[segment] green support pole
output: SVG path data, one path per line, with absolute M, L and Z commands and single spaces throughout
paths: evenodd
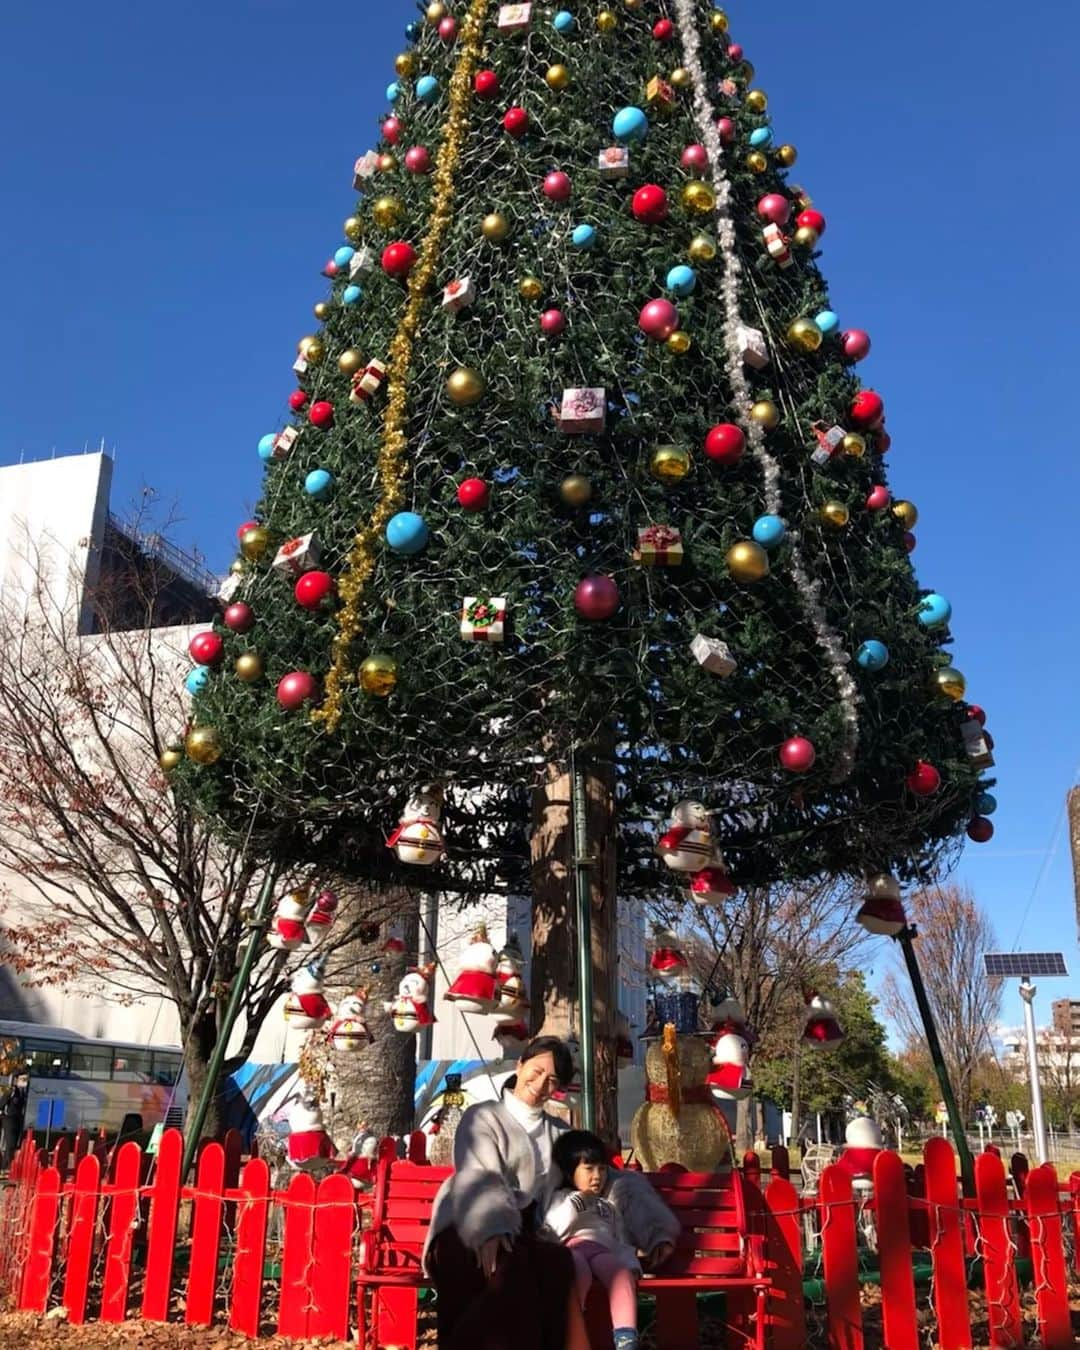
M 933 1014 L 922 978 L 913 944 L 917 931 L 913 925 L 908 925 L 896 936 L 901 946 L 925 1033 L 928 1047 L 940 1088 L 960 1162 L 964 1194 L 974 1195 L 973 1159 L 966 1139 L 966 1133 L 953 1090 L 939 1039 Z
M 193 1163 L 206 1117 L 215 1095 L 233 1029 L 238 1017 L 243 997 L 273 909 L 273 896 L 279 868 L 272 866 L 266 874 L 258 898 L 254 917 L 250 927 L 248 943 L 238 971 L 233 981 L 230 998 L 207 1071 L 206 1081 L 186 1139 L 182 1164 L 181 1179 L 186 1178 Z
M 573 827 L 575 898 L 578 975 L 579 1029 L 582 1097 L 581 1117 L 583 1129 L 596 1131 L 595 1055 L 596 1051 L 593 1021 L 593 989 L 591 895 L 590 872 L 592 861 L 588 854 L 587 821 L 587 791 L 585 775 L 578 767 L 576 758 L 572 757 L 570 766 Z

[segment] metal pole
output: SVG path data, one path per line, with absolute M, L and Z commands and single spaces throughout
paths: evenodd
M 273 894 L 279 870 L 276 864 L 267 871 L 257 900 L 255 912 L 249 931 L 249 936 L 240 967 L 232 983 L 230 998 L 208 1067 L 204 1087 L 186 1138 L 182 1164 L 181 1179 L 186 1178 L 194 1159 L 209 1107 L 214 1098 L 233 1029 L 238 1018 L 243 997 L 256 959 L 262 947 L 262 942 L 273 907 Z
M 1037 1038 L 1033 1002 L 1037 989 L 1026 974 L 1021 981 L 1019 992 L 1024 1004 L 1024 1014 L 1027 1039 L 1034 1140 L 1039 1163 L 1044 1165 L 1048 1160 L 1047 1141 L 1038 1060 Z
M 914 926 L 908 925 L 896 936 L 902 950 L 926 1037 L 929 1051 L 938 1081 L 960 1162 L 965 1194 L 974 1194 L 973 1160 L 967 1141 L 964 1126 L 952 1087 L 932 1011 L 922 978 L 913 944 L 917 931 Z
M 592 1132 L 596 1124 L 595 1059 L 596 1050 L 593 1017 L 593 976 L 590 872 L 593 860 L 588 856 L 587 818 L 587 791 L 585 775 L 573 755 L 570 763 L 574 853 L 575 905 L 577 945 L 579 1026 L 582 1101 L 581 1112 L 582 1126 Z

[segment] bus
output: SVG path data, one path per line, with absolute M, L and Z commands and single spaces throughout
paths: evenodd
M 102 1128 L 109 1134 L 152 1129 L 157 1124 L 182 1126 L 188 1096 L 181 1050 L 176 1046 L 148 1045 L 90 1038 L 64 1028 L 0 1019 L 0 1086 L 23 1074 L 28 1078 L 28 1101 L 24 1128 L 49 1134 L 83 1128 L 95 1132 Z

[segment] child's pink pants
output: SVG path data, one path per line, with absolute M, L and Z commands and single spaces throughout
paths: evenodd
M 608 1291 L 612 1328 L 637 1328 L 637 1305 L 636 1274 L 614 1253 L 599 1243 L 586 1239 L 569 1241 L 574 1261 L 577 1293 L 583 1308 L 594 1278 Z

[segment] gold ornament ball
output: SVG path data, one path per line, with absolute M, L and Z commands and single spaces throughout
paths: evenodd
M 418 68 L 418 59 L 416 53 L 411 51 L 400 53 L 395 57 L 394 66 L 396 74 L 401 78 L 411 78 Z
M 796 231 L 793 237 L 794 244 L 799 247 L 811 249 L 815 247 L 819 240 L 818 234 L 814 229 L 804 226 L 800 226 Z
M 954 701 L 958 701 L 964 697 L 966 689 L 966 679 L 960 671 L 952 667 L 947 666 L 936 670 L 933 674 L 931 682 L 931 687 L 934 693 L 944 696 Z
M 679 483 L 689 474 L 692 463 L 690 455 L 684 447 L 673 445 L 662 445 L 654 449 L 650 462 L 650 471 L 655 478 L 665 483 Z
M 381 228 L 388 228 L 396 223 L 402 215 L 402 205 L 397 198 L 390 196 L 377 198 L 372 207 L 372 216 L 376 224 Z
M 537 278 L 530 276 L 526 276 L 519 282 L 519 293 L 525 300 L 534 301 L 540 299 L 544 291 L 542 282 Z
M 365 362 L 362 354 L 357 349 L 347 349 L 338 357 L 338 367 L 342 374 L 350 377 L 364 368 Z
M 500 242 L 506 239 L 510 231 L 510 222 L 506 216 L 498 212 L 493 212 L 484 217 L 481 224 L 481 231 L 488 240 L 495 242 Z
M 234 575 L 242 575 L 246 570 L 246 566 L 244 560 L 239 558 L 234 560 L 230 565 L 230 573 Z
M 918 521 L 918 512 L 916 506 L 909 500 L 897 500 L 892 507 L 892 514 L 898 520 L 905 530 L 913 530 Z
M 716 257 L 717 247 L 714 239 L 704 234 L 699 234 L 694 237 L 688 247 L 688 255 L 693 262 L 710 262 Z
M 174 769 L 182 762 L 184 755 L 182 747 L 176 746 L 170 746 L 163 750 L 158 761 L 162 770 L 167 773 Z
M 574 474 L 566 477 L 562 482 L 559 490 L 562 501 L 566 504 L 573 507 L 580 507 L 589 502 L 592 496 L 592 486 L 588 478 L 580 474 Z
M 760 151 L 753 151 L 746 156 L 746 165 L 753 172 L 757 174 L 763 174 L 768 168 L 768 161 L 766 156 Z
M 642 8 L 643 0 L 623 0 L 625 9 L 632 11 L 638 11 Z
M 330 305 L 324 301 L 319 301 L 313 307 L 313 312 L 315 317 L 320 321 L 324 321 L 329 317 L 330 311 Z
M 797 162 L 797 150 L 792 144 L 783 144 L 775 151 L 777 162 L 784 167 L 791 167 Z
M 761 400 L 752 405 L 749 415 L 751 419 L 765 430 L 772 430 L 779 424 L 780 416 L 777 406 L 771 400 Z
M 343 235 L 352 242 L 359 242 L 362 237 L 362 222 L 358 217 L 350 216 L 343 223 Z
M 767 110 L 768 104 L 768 100 L 766 95 L 763 91 L 756 89 L 747 91 L 744 102 L 747 110 L 757 114 L 762 114 Z
M 764 578 L 769 572 L 768 556 L 764 548 L 752 540 L 741 540 L 731 547 L 726 554 L 726 562 L 731 576 L 739 582 L 752 583 Z
M 700 180 L 694 180 L 685 184 L 681 192 L 681 200 L 684 207 L 692 213 L 703 214 L 711 213 L 715 206 L 715 194 L 711 186 Z
M 605 34 L 613 32 L 617 26 L 617 17 L 611 10 L 600 10 L 596 17 L 596 25 L 600 32 Z
M 385 173 L 393 172 L 397 167 L 397 161 L 393 155 L 388 152 L 379 155 L 377 167 L 380 172 Z
M 428 4 L 426 11 L 426 19 L 429 24 L 436 25 L 446 16 L 446 7 L 442 0 L 432 0 L 432 3 Z
M 681 89 L 690 87 L 691 81 L 690 73 L 686 68 L 678 67 L 671 72 L 669 79 L 669 83 L 675 88 Z
M 262 678 L 264 671 L 263 660 L 257 652 L 245 652 L 238 656 L 234 664 L 234 669 L 237 676 L 243 683 L 253 683 Z
M 450 376 L 447 381 L 447 391 L 451 402 L 458 406 L 468 406 L 477 402 L 483 396 L 485 384 L 481 376 L 474 369 L 459 367 Z
M 692 347 L 692 338 L 684 330 L 677 330 L 668 337 L 665 343 L 666 348 L 675 355 L 685 355 Z
M 825 503 L 821 509 L 821 519 L 830 526 L 837 529 L 843 528 L 848 524 L 850 517 L 849 509 L 844 503 L 833 500 Z
M 387 697 L 396 686 L 398 678 L 398 663 L 390 654 L 376 653 L 365 659 L 360 668 L 360 685 L 365 692 L 377 697 Z
M 214 764 L 220 757 L 223 752 L 223 746 L 220 735 L 216 728 L 207 726 L 193 728 L 185 737 L 185 750 L 189 759 L 200 765 L 206 766 Z
M 302 357 L 311 365 L 319 365 L 325 356 L 325 346 L 321 339 L 314 337 L 304 337 L 298 345 L 298 354 Z
M 847 433 L 844 437 L 841 446 L 843 453 L 853 458 L 862 458 L 866 451 L 866 441 L 862 436 L 856 433 Z
M 545 76 L 546 82 L 551 89 L 557 91 L 563 90 L 568 86 L 570 78 L 569 72 L 566 66 L 562 64 L 555 64 L 548 67 Z
M 791 346 L 804 353 L 813 353 L 819 349 L 823 341 L 823 335 L 819 327 L 809 318 L 802 317 L 790 323 L 787 333 L 787 339 Z
M 264 525 L 254 525 L 243 531 L 240 537 L 240 546 L 243 557 L 249 561 L 257 561 L 262 558 L 270 547 L 271 537 L 270 532 Z
M 710 16 L 710 26 L 713 32 L 719 34 L 727 33 L 729 26 L 728 16 L 722 11 L 715 10 Z

